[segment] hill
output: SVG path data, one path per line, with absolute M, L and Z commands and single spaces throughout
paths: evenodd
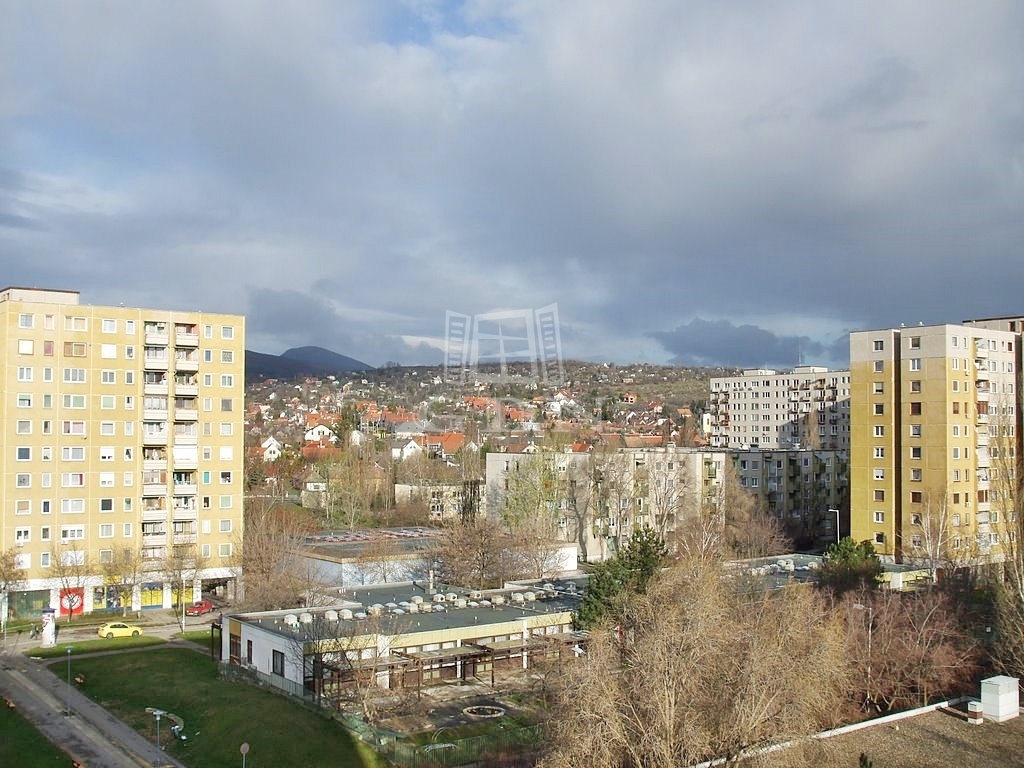
M 374 367 L 355 359 L 318 347 L 301 347 L 290 349 L 280 355 L 274 355 L 246 350 L 245 367 L 247 381 L 255 381 L 268 378 L 283 379 L 293 379 L 308 375 L 321 376 L 334 374 L 358 372 L 372 370 Z

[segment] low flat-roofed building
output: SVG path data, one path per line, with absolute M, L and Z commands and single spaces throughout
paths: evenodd
M 228 666 L 246 670 L 262 682 L 330 708 L 340 708 L 352 686 L 372 684 L 382 689 L 418 689 L 448 680 L 476 680 L 493 685 L 496 670 L 527 670 L 540 659 L 555 660 L 575 656 L 586 636 L 573 630 L 572 617 L 583 590 L 583 580 L 557 579 L 540 583 L 520 582 L 507 584 L 501 589 L 480 591 L 424 582 L 391 583 L 343 591 L 335 605 L 237 614 L 222 618 L 221 657 Z

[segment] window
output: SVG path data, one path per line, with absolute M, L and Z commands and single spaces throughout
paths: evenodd
M 911 481 L 916 482 L 920 482 L 922 479 L 922 470 L 919 468 L 913 468 L 911 471 Z
M 956 460 L 960 459 L 960 448 L 958 447 L 953 447 L 952 450 L 952 457 L 955 461 Z
M 134 396 L 126 395 L 124 401 L 124 410 L 134 410 Z
M 204 362 L 208 363 L 212 363 L 213 357 L 213 350 L 207 349 L 203 351 Z
M 874 428 L 874 433 L 873 433 L 875 437 L 884 437 L 884 425 L 875 425 Z
M 16 479 L 16 488 L 26 488 L 31 487 L 31 473 L 19 473 L 15 475 Z
M 41 541 L 50 541 L 51 537 L 51 529 L 49 525 L 40 527 L 40 537 Z
M 114 319 L 103 319 L 101 322 L 101 329 L 103 333 L 117 333 L 117 321 Z
M 884 382 L 880 381 L 874 381 L 873 384 L 873 394 L 880 394 L 884 393 Z
M 233 350 L 221 350 L 221 363 L 228 364 L 233 363 Z
M 116 372 L 113 370 L 102 370 L 101 373 L 101 384 L 116 384 Z
M 18 339 L 18 353 L 22 355 L 32 355 L 34 352 L 34 342 L 30 339 Z
M 114 448 L 111 446 L 104 446 L 99 449 L 99 458 L 101 462 L 106 462 L 114 460 Z
M 41 552 L 40 555 L 40 567 L 47 568 L 51 567 L 51 557 L 49 552 Z
M 15 530 L 15 544 L 24 544 L 30 542 L 31 538 L 31 527 L 17 527 Z
M 125 384 L 131 385 L 134 384 L 134 371 L 125 371 L 124 375 L 125 379 Z
M 230 484 L 232 481 L 232 471 L 221 471 L 220 474 L 220 484 Z
M 221 376 L 220 383 L 222 387 L 226 387 L 228 388 L 233 387 L 233 381 L 234 377 L 230 374 L 225 374 Z
M 64 383 L 86 383 L 86 369 L 82 368 L 64 368 L 62 373 Z
M 957 400 L 952 403 L 952 413 L 955 414 L 959 414 L 960 412 L 960 404 Z
M 87 354 L 87 345 L 83 342 L 65 342 L 63 346 L 63 353 L 65 357 L 85 357 Z
M 125 320 L 125 334 L 130 335 L 135 334 L 135 321 L 131 320 Z
M 910 402 L 910 415 L 922 415 L 922 403 L 918 401 Z
M 873 363 L 873 372 L 880 373 L 884 371 L 884 361 L 880 360 L 874 360 Z
M 233 504 L 233 497 L 230 495 L 220 495 L 219 498 L 219 509 L 228 509 L 232 508 Z
M 67 316 L 64 319 L 64 329 L 70 331 L 83 331 L 87 330 L 87 321 L 85 317 Z
M 918 460 L 922 458 L 922 448 L 919 446 L 913 446 L 911 449 L 911 458 L 914 459 L 918 459 Z
M 884 458 L 885 454 L 885 448 L 877 445 L 874 449 L 874 458 L 879 459 Z
M 884 490 L 880 489 L 875 489 L 873 493 L 873 498 L 875 502 L 880 502 L 885 500 L 885 494 Z
M 80 461 L 85 459 L 85 446 L 64 446 L 61 450 L 61 457 L 63 461 Z
M 20 446 L 16 448 L 16 459 L 19 461 L 27 461 L 31 460 L 31 447 Z
M 99 472 L 99 483 L 100 487 L 113 487 L 115 484 L 115 472 Z
M 85 395 L 75 395 L 65 394 L 62 398 L 62 404 L 64 408 L 71 409 L 84 409 L 86 406 L 86 399 Z
M 228 436 L 232 435 L 233 431 L 233 427 L 232 423 L 228 422 L 221 422 L 219 428 L 219 434 L 222 436 Z
M 205 559 L 210 558 L 211 554 L 211 544 L 203 544 L 201 548 L 201 557 Z
M 107 523 L 99 525 L 99 538 L 112 538 L 114 535 L 114 527 L 112 523 Z
M 16 500 L 15 505 L 15 515 L 24 515 L 31 514 L 31 500 Z
M 918 424 L 911 424 L 910 427 L 910 437 L 922 437 L 922 425 Z
M 921 362 L 920 358 L 911 358 L 909 362 L 910 363 L 909 368 L 910 371 L 921 371 Z
M 18 328 L 29 329 L 34 328 L 34 315 L 27 313 L 23 313 L 19 315 Z
M 884 351 L 884 340 L 877 339 L 873 341 L 873 351 Z
M 881 532 L 875 532 L 874 537 L 874 544 L 885 544 L 885 534 Z
M 222 398 L 220 402 L 220 408 L 222 412 L 231 412 L 233 409 L 233 400 L 230 398 Z
M 17 407 L 22 408 L 32 408 L 32 395 L 25 393 L 18 393 L 16 400 Z
M 873 518 L 875 523 L 884 523 L 885 518 L 885 514 L 883 511 L 875 510 Z
M 132 501 L 132 497 L 124 497 L 123 502 L 123 511 L 126 513 L 131 513 L 133 509 Z M 127 485 L 131 485 L 131 483 L 124 483 Z
M 958 425 L 953 425 L 952 430 L 953 437 L 959 437 L 960 435 L 960 426 Z
M 100 409 L 114 409 L 116 405 L 115 395 L 102 395 L 100 398 Z
M 132 538 L 132 523 L 123 523 L 122 528 L 122 534 L 123 538 Z
M 232 532 L 232 519 L 219 519 L 219 533 L 228 533 Z
M 206 387 L 212 386 L 213 378 L 212 374 L 204 374 L 203 379 L 203 385 Z
M 909 348 L 916 350 L 921 348 L 921 337 L 911 337 L 909 340 Z
M 114 422 L 100 422 L 100 434 L 106 436 L 112 436 L 116 434 L 116 428 Z
M 283 677 L 285 673 L 284 662 L 284 651 L 274 650 L 272 652 L 272 670 L 273 674 Z
M 20 382 L 31 382 L 33 379 L 33 368 L 29 366 L 19 366 L 17 369 L 17 380 Z
M 233 460 L 233 446 L 221 446 L 219 449 L 219 459 L 223 461 L 228 461 Z
M 218 547 L 218 553 L 220 557 L 225 558 L 230 557 L 232 553 L 232 543 L 221 543 Z
M 16 434 L 31 434 L 31 420 L 17 420 L 16 425 Z
M 125 345 L 125 359 L 135 359 L 135 349 L 134 345 Z
M 882 468 L 874 468 L 874 480 L 879 481 L 884 480 L 885 476 L 884 469 Z
M 230 340 L 234 338 L 234 330 L 233 326 L 221 326 L 221 338 L 226 340 Z
M 84 499 L 79 498 L 77 499 L 61 499 L 61 510 L 62 514 L 77 514 L 85 512 L 85 503 Z
M 82 487 L 85 485 L 84 480 L 84 473 L 62 473 L 61 478 L 61 487 Z
M 54 356 L 54 342 L 51 340 L 44 340 L 43 345 L 43 352 L 44 356 L 50 357 Z
M 60 537 L 62 541 L 77 540 L 84 539 L 84 526 L 78 525 L 73 526 L 61 526 Z
M 112 343 L 105 343 L 100 345 L 100 357 L 103 359 L 116 359 L 117 355 L 117 345 Z
M 874 403 L 873 406 L 874 415 L 883 415 L 884 411 L 884 403 Z

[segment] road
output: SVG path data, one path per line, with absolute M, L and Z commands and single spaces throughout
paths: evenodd
M 15 651 L 19 638 L 13 644 L 8 637 L 11 652 L 0 656 L 0 694 L 48 738 L 69 754 L 74 761 L 90 768 L 134 768 L 158 766 L 184 768 L 183 764 L 157 749 L 156 744 L 143 736 L 84 695 L 74 685 L 68 687 L 62 659 L 35 661 Z M 172 621 L 160 624 L 145 623 L 145 635 L 169 639 L 180 630 L 180 626 Z M 72 639 L 92 639 L 96 637 L 96 626 L 79 629 L 62 625 L 58 638 L 61 643 Z M 209 627 L 213 616 L 188 618 L 185 629 L 191 630 Z

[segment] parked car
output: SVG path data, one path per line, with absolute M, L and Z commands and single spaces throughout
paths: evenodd
M 198 600 L 186 608 L 185 612 L 187 616 L 197 616 L 212 612 L 214 607 L 211 601 L 207 600 Z
M 98 628 L 97 633 L 100 637 L 106 638 L 123 637 L 136 637 L 142 634 L 142 630 L 139 626 L 131 625 L 122 621 L 117 621 L 104 624 Z

